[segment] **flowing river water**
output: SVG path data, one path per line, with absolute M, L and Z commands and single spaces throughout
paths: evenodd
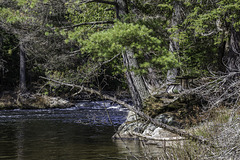
M 117 104 L 113 104 L 109 101 L 98 101 L 94 102 L 86 101 L 78 102 L 75 107 L 64 109 L 43 109 L 21 110 L 4 110 L 0 111 L 0 160 L 90 160 L 125 159 L 132 159 L 136 155 L 140 156 L 144 154 L 143 149 L 138 141 L 130 141 L 112 140 L 111 137 L 119 125 L 124 122 L 129 111 Z

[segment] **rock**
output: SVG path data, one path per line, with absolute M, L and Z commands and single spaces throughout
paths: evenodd
M 151 136 L 156 138 L 160 138 L 163 134 L 163 130 L 164 131 L 162 128 L 158 127 L 153 131 Z M 166 135 L 165 134 L 165 136 L 166 136 Z
M 114 139 L 121 139 L 119 138 L 128 139 L 137 139 L 138 137 L 133 135 L 132 132 L 141 132 L 146 125 L 144 124 L 146 123 L 141 122 L 141 118 L 139 118 L 139 116 L 133 112 L 131 111 L 129 111 L 126 121 L 121 125 L 119 127 L 117 133 L 116 133 L 111 137 Z
M 18 108 L 18 106 L 16 102 L 17 100 L 17 95 L 10 91 L 4 91 L 0 92 L 0 109 L 14 109 Z
M 18 101 L 18 105 L 22 108 L 41 108 L 39 109 L 46 108 L 66 108 L 74 105 L 70 102 L 59 97 L 52 97 L 44 95 L 36 94 L 32 94 L 26 93 L 28 94 L 23 94 L 19 96 Z
M 136 125 L 138 124 L 134 123 L 128 124 L 127 123 L 123 123 L 118 129 L 118 130 L 112 137 L 112 139 L 138 139 L 138 137 L 131 134 L 132 130 L 135 130 L 137 126 Z
M 126 121 L 127 122 L 131 122 L 135 121 L 140 117 L 138 115 L 131 111 L 129 111 L 128 114 Z
M 150 123 L 144 131 L 143 134 L 146 135 L 152 135 L 153 132 L 156 128 L 156 126 Z
M 186 140 L 173 140 L 169 141 L 165 141 L 157 142 L 156 146 L 157 144 L 157 147 L 161 148 L 172 147 L 178 147 L 178 148 L 183 146 Z
M 192 114 L 198 112 L 198 109 L 190 109 L 199 104 L 200 99 L 194 95 L 184 96 L 173 94 L 163 94 L 158 97 L 152 97 L 147 100 L 144 105 L 143 111 L 150 116 L 155 117 L 154 119 L 159 122 L 162 123 L 179 128 L 183 128 L 184 123 L 183 118 L 189 116 L 190 112 Z M 113 137 L 113 138 L 140 139 L 146 141 L 150 144 L 158 144 L 158 146 L 167 146 L 172 145 L 178 143 L 179 140 L 183 140 L 184 138 L 172 133 L 143 120 L 133 112 L 129 112 L 127 119 L 124 124 L 120 125 L 118 132 Z M 168 142 L 161 142 L 166 141 Z M 187 114 L 185 115 L 182 114 Z
M 155 117 L 154 119 L 158 121 L 159 122 L 167 124 L 173 126 L 180 128 L 181 126 L 181 124 L 176 121 L 175 117 L 171 115 L 169 115 L 165 113 L 166 114 L 161 114 Z
M 168 146 L 174 144 L 180 140 L 183 140 L 184 138 L 163 129 L 164 128 L 158 127 L 150 123 L 144 121 L 138 116 L 133 112 L 129 112 L 127 119 L 119 128 L 117 133 L 114 134 L 112 138 L 115 139 L 137 139 L 146 141 L 146 144 L 154 144 L 159 146 Z M 168 115 L 162 114 L 157 117 L 160 122 L 165 121 L 170 123 L 173 121 L 173 117 L 169 117 Z M 162 142 L 162 141 L 166 141 L 167 142 Z
M 69 101 L 63 99 L 59 97 L 50 97 L 44 96 L 44 99 L 45 97 L 47 104 L 48 102 L 48 106 L 51 108 L 56 107 L 68 106 L 69 105 Z
M 18 94 L 17 92 L 9 91 L 2 91 L 4 92 L 0 92 L 0 109 L 19 109 L 17 108 L 26 109 L 33 109 L 52 108 L 66 108 L 75 105 L 67 100 L 66 100 L 59 97 L 52 97 L 44 95 L 38 94 L 33 94 L 28 92 L 23 94 Z

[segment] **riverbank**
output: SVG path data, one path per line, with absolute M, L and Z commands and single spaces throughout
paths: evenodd
M 148 153 L 147 150 L 150 146 L 156 146 L 164 150 L 159 150 L 161 157 L 155 157 L 161 159 L 204 159 L 239 159 L 240 155 L 240 149 L 239 145 L 240 135 L 240 108 L 233 109 L 221 106 L 223 107 L 215 108 L 204 114 L 208 115 L 204 121 L 193 126 L 185 128 L 184 131 L 192 135 L 200 137 L 207 140 L 209 143 L 205 144 L 198 141 L 194 141 L 189 138 L 185 138 L 180 136 L 176 134 L 173 134 L 142 119 L 138 116 L 133 113 L 129 112 L 127 120 L 120 126 L 118 132 L 111 138 L 116 139 L 139 139 L 145 148 L 146 153 Z M 145 159 L 150 159 L 153 155 L 145 154 Z
M 61 96 L 55 96 L 45 95 L 37 93 L 32 93 L 28 92 L 24 94 L 19 94 L 18 92 L 14 91 L 4 91 L 0 92 L 0 110 L 5 109 L 35 109 L 56 108 L 68 108 L 74 106 L 75 103 L 82 100 L 98 101 L 102 100 L 98 95 L 92 94 L 83 93 L 75 95 L 70 95 L 66 94 Z M 126 91 L 117 92 L 111 91 L 104 91 L 101 93 L 106 94 L 119 99 L 130 99 L 130 94 Z
M 74 105 L 74 103 L 70 102 L 71 101 L 59 97 L 55 97 L 44 95 L 31 93 L 19 94 L 17 92 L 9 91 L 4 91 L 0 93 L 0 109 L 36 109 L 55 108 L 66 108 L 70 107 Z

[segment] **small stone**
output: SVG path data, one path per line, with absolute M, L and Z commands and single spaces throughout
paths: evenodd
M 158 127 L 153 131 L 152 136 L 153 137 L 160 137 L 161 133 L 163 130 L 162 128 Z

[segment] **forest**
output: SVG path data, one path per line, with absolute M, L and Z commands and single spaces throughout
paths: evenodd
M 90 99 L 109 99 L 126 107 L 142 118 L 171 132 L 194 141 L 181 153 L 170 150 L 168 154 L 164 154 L 165 158 L 171 159 L 175 156 L 181 159 L 236 159 L 240 156 L 239 135 L 240 128 L 239 117 L 240 79 L 240 0 L 234 0 L 56 0 L 0 0 L 0 79 L 1 99 L 6 99 L 6 94 L 11 94 L 10 98 L 17 99 L 16 106 L 21 108 L 21 99 L 25 100 L 32 94 L 75 99 L 86 97 Z M 164 112 L 169 112 L 178 118 L 180 125 L 175 126 L 161 122 L 156 122 L 154 118 Z M 120 100 L 129 96 L 132 101 L 132 106 Z M 206 124 L 193 133 L 192 127 L 201 124 Z M 4 108 L 4 103 L 0 102 L 0 108 Z

